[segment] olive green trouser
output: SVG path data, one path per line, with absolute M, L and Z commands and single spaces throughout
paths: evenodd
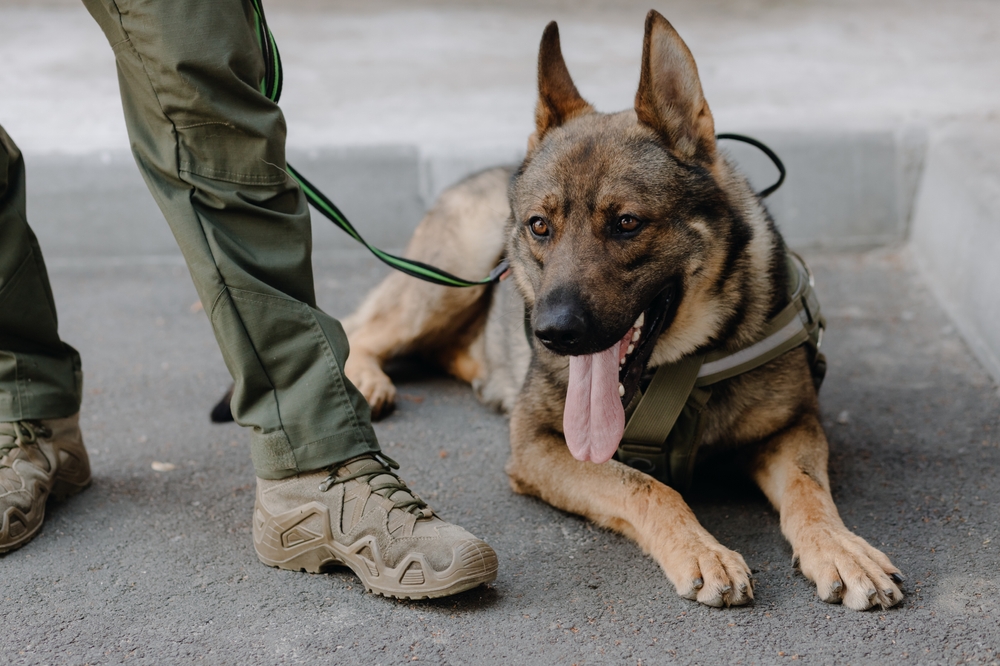
M 311 229 L 306 201 L 298 185 L 285 174 L 285 123 L 279 108 L 258 91 L 265 69 L 253 29 L 253 17 L 247 0 L 84 0 L 87 7 L 105 33 L 115 53 L 126 123 L 136 163 L 178 242 L 235 384 L 232 406 L 237 423 L 252 428 L 252 458 L 258 477 L 276 479 L 323 467 L 378 449 L 367 403 L 342 372 L 349 345 L 339 322 L 316 308 L 311 261 Z M 57 336 L 55 308 L 37 243 L 24 218 L 24 167 L 13 143 L 5 139 L 5 186 L 0 207 L 0 420 L 64 417 L 79 409 L 81 379 L 78 355 Z

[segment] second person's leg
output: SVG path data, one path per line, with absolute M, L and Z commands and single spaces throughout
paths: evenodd
M 0 554 L 21 547 L 35 536 L 42 527 L 49 497 L 71 495 L 90 484 L 90 466 L 78 424 L 82 385 L 82 374 L 78 352 L 59 338 L 55 303 L 39 245 L 26 219 L 25 170 L 20 150 L 0 126 Z

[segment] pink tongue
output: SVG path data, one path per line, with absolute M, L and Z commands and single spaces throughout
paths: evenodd
M 621 345 L 626 343 L 623 339 L 606 350 L 592 355 L 570 357 L 569 370 L 569 380 L 564 413 L 564 434 L 570 452 L 577 460 L 603 463 L 612 458 L 620 442 L 625 426 L 625 416 L 619 393 L 619 364 Z

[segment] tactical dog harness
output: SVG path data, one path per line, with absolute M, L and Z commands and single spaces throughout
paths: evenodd
M 675 363 L 658 367 L 645 391 L 639 391 L 626 408 L 627 421 L 622 440 L 615 456 L 620 461 L 649 474 L 682 492 L 690 486 L 696 457 L 704 429 L 703 412 L 712 395 L 712 385 L 752 370 L 801 345 L 806 345 L 814 384 L 818 390 L 826 371 L 826 361 L 820 350 L 825 324 L 813 287 L 813 277 L 801 256 L 787 250 L 789 304 L 768 323 L 759 339 L 734 353 L 716 352 L 686 357 Z

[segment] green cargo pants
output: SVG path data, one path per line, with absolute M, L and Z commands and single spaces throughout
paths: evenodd
M 125 117 L 135 161 L 179 244 L 236 386 L 231 405 L 237 422 L 252 429 L 251 453 L 258 477 L 276 479 L 317 469 L 378 449 L 367 403 L 343 373 L 349 343 L 338 321 L 316 308 L 311 261 L 311 229 L 306 201 L 298 185 L 285 174 L 285 123 L 280 109 L 258 91 L 265 66 L 255 37 L 250 3 L 245 0 L 83 0 L 115 51 Z M 79 356 L 57 336 L 55 309 L 38 245 L 24 218 L 24 166 L 13 143 L 2 134 L 0 202 L 0 421 L 68 416 L 79 409 L 81 380 Z

